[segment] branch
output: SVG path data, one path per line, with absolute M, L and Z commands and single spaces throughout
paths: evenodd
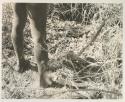
M 71 92 L 84 91 L 90 91 L 94 92 L 95 90 L 95 92 L 99 91 L 103 93 L 112 94 L 119 96 L 121 96 L 123 95 L 119 92 L 110 91 L 99 89 L 95 88 L 97 89 L 91 89 L 88 88 L 84 89 L 68 89 L 61 92 L 53 93 L 54 94 L 49 94 L 49 93 L 44 96 L 44 95 L 37 97 L 38 98 L 42 98 L 46 96 L 46 98 L 52 98 L 53 96 L 61 94 L 61 95 L 66 93 L 67 92 Z
M 97 31 L 95 35 L 89 43 L 84 47 L 83 47 L 77 55 L 80 56 L 85 50 L 87 48 L 93 44 L 93 43 L 96 39 L 100 33 L 105 24 L 105 21 L 107 20 L 103 20 L 102 24 L 100 26 Z

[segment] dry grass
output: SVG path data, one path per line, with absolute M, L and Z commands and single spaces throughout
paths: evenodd
M 106 99 L 118 99 L 123 97 L 121 92 L 122 88 L 122 29 L 122 6 L 119 4 L 89 4 L 90 8 L 89 10 L 85 7 L 82 12 L 83 12 L 82 17 L 83 17 L 82 21 L 85 21 L 85 12 L 86 10 L 96 13 L 91 19 L 90 17 L 88 23 L 78 23 L 74 21 L 63 21 L 58 18 L 57 14 L 61 11 L 65 16 L 66 12 L 72 13 L 73 16 L 79 11 L 78 8 L 80 4 L 76 4 L 75 6 L 69 5 L 73 8 L 70 8 L 62 10 L 57 8 L 63 6 L 60 4 L 56 4 L 53 7 L 53 11 L 49 14 L 47 24 L 47 42 L 49 50 L 49 56 L 50 60 L 49 65 L 51 69 L 54 69 L 54 71 L 51 75 L 55 84 L 53 87 L 45 89 L 32 88 L 32 84 L 38 73 L 33 70 L 29 70 L 22 74 L 20 74 L 14 71 L 13 68 L 15 66 L 16 62 L 12 44 L 10 38 L 12 19 L 12 14 L 13 14 L 12 10 L 7 7 L 12 7 L 8 4 L 3 4 L 3 19 L 2 46 L 3 51 L 2 54 L 3 58 L 2 59 L 2 98 L 14 98 L 18 99 L 23 98 L 58 98 L 93 99 L 105 98 Z M 32 63 L 34 68 L 37 68 L 34 62 L 32 50 L 33 44 L 30 33 L 29 23 L 27 21 L 27 25 L 24 31 L 25 43 L 25 51 L 26 57 Z M 100 25 L 103 21 L 103 19 L 107 19 L 105 26 L 101 30 L 99 34 L 92 44 L 87 47 L 79 56 L 77 55 L 80 51 L 82 49 L 91 41 L 93 37 L 96 33 Z M 95 8 L 97 9 L 95 12 Z M 87 62 L 87 64 L 83 63 Z M 55 14 L 58 11 L 56 15 Z

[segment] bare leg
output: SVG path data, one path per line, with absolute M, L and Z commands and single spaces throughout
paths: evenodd
M 46 42 L 46 20 L 47 16 L 46 12 L 47 8 L 47 4 L 27 4 L 28 11 L 30 18 L 31 31 L 34 43 L 34 53 L 37 63 L 39 75 L 39 80 L 40 78 L 39 85 L 45 87 L 46 87 L 46 85 L 45 81 L 43 77 L 43 74 L 47 67 L 48 58 L 48 54 Z
M 21 72 L 23 72 L 24 68 L 23 69 L 24 62 L 23 47 L 24 46 L 23 41 L 24 40 L 23 37 L 23 30 L 25 26 L 26 20 L 26 9 L 25 4 L 21 3 L 16 3 L 14 6 L 14 17 L 13 22 L 12 35 L 11 33 L 12 42 L 14 47 L 15 53 L 16 51 L 17 60 L 18 64 L 16 68 L 16 71 Z

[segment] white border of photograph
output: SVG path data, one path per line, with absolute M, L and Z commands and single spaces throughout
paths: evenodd
M 125 23 L 125 0 L 0 0 L 0 28 L 1 26 L 0 33 L 0 45 L 1 43 L 0 48 L 0 102 L 18 102 L 16 101 L 21 102 L 44 102 L 42 101 L 51 102 L 53 101 L 58 102 L 56 101 L 61 102 L 84 102 L 82 101 L 89 102 L 125 102 L 125 80 L 124 76 L 125 72 L 125 35 L 124 37 L 125 29 L 125 25 L 124 27 Z M 41 3 L 39 2 L 44 3 L 122 3 L 123 5 L 123 56 L 122 54 L 123 60 L 123 70 L 124 68 L 123 73 L 123 88 L 122 92 L 123 94 L 123 98 L 121 99 L 96 99 L 98 100 L 94 99 L 1 99 L 1 79 L 2 75 L 1 71 L 2 67 L 1 69 L 2 51 L 2 32 L 1 34 L 2 30 L 2 3 L 4 3 L 5 2 L 22 2 L 26 3 L 28 2 L 37 3 Z

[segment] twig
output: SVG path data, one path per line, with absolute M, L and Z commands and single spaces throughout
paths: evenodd
M 110 91 L 99 89 L 69 89 L 67 90 L 53 94 L 47 95 L 46 94 L 47 98 L 50 98 L 54 96 L 54 95 L 63 94 L 67 92 L 71 92 L 84 91 L 97 91 L 95 92 L 99 91 L 103 93 L 112 94 L 119 95 L 117 96 L 121 96 L 123 95 L 119 92 Z M 38 97 L 36 98 L 42 98 L 42 96 Z
M 96 39 L 100 33 L 105 24 L 105 21 L 107 20 L 103 20 L 102 24 L 100 26 L 97 31 L 95 35 L 89 43 L 84 47 L 83 47 L 77 55 L 79 56 L 83 53 L 85 49 L 92 45 L 93 43 Z

